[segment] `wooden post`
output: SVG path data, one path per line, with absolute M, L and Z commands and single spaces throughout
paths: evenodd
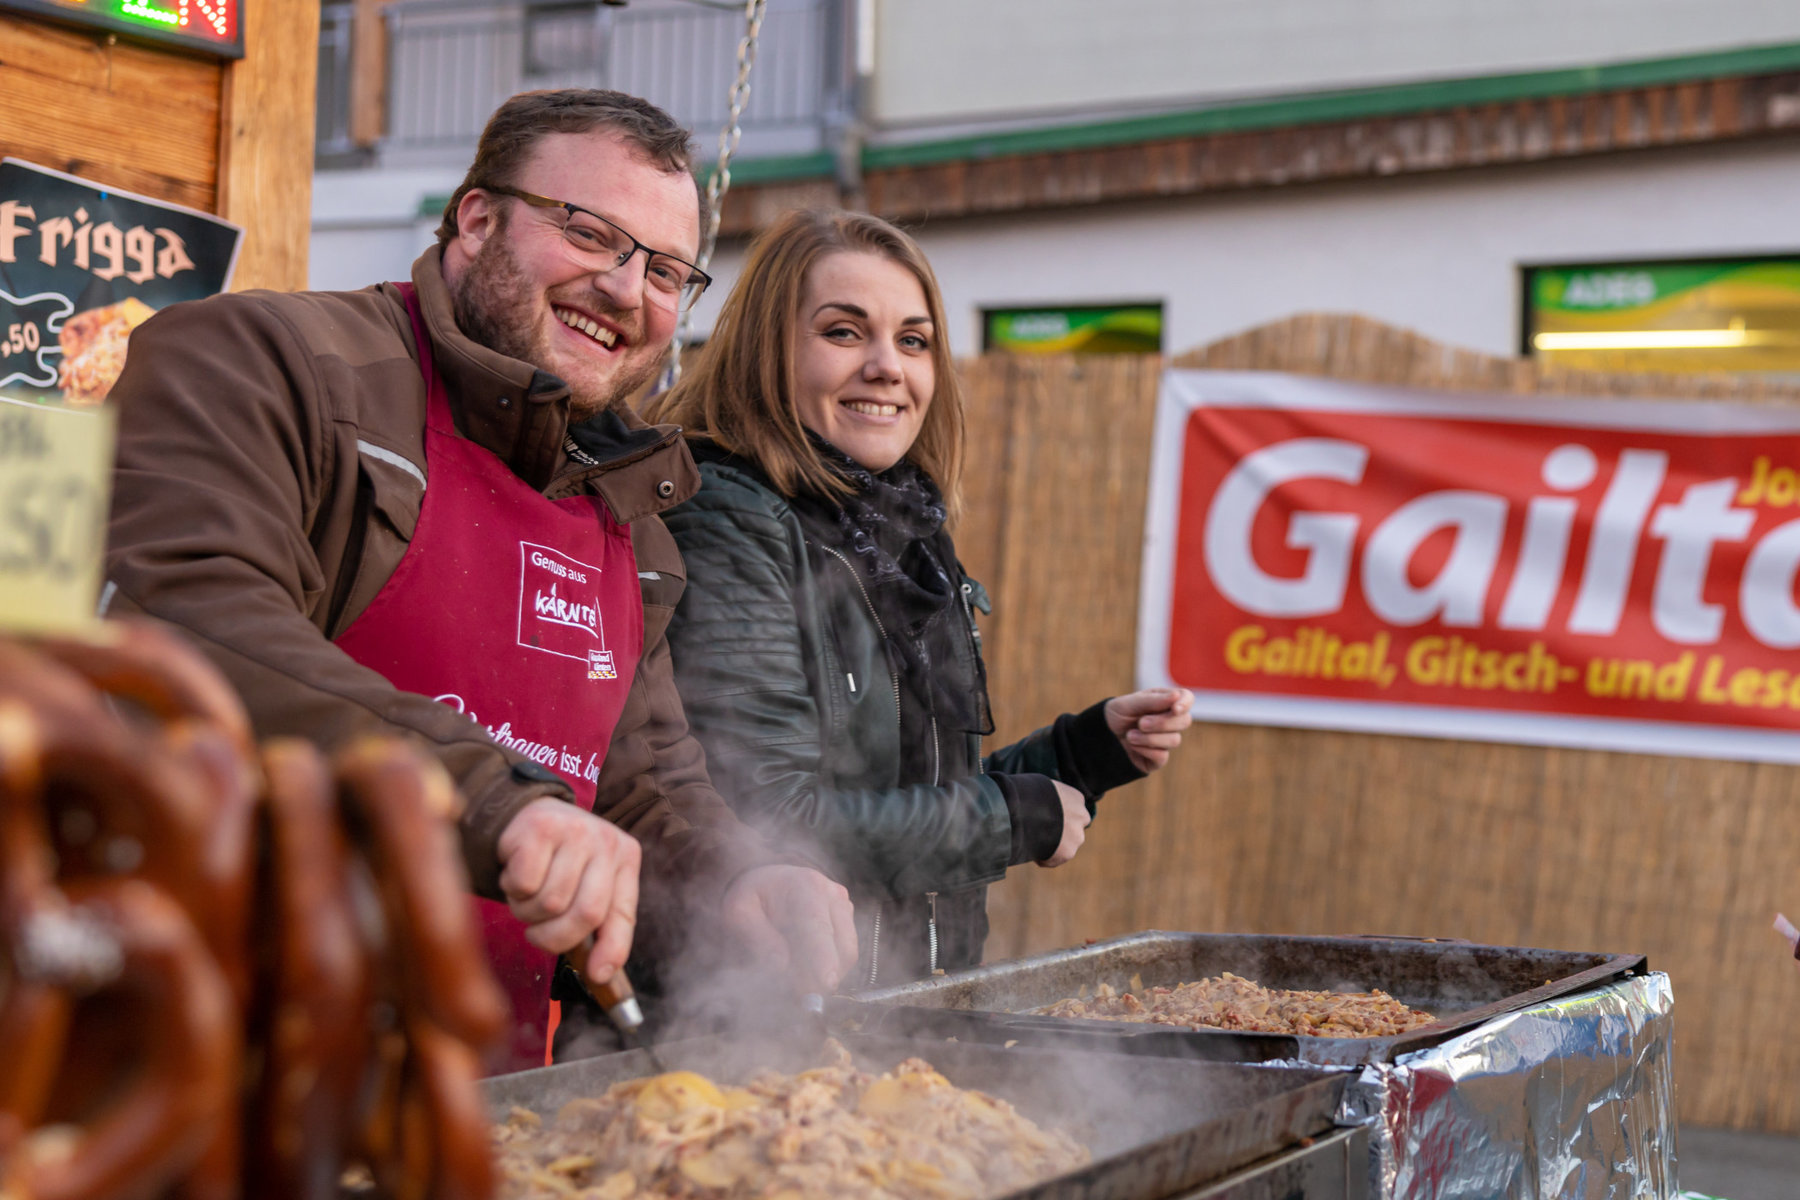
M 355 0 L 351 36 L 348 132 L 353 143 L 360 149 L 371 149 L 386 133 L 388 72 L 388 33 L 385 15 L 388 0 Z
M 294 290 L 306 287 L 320 6 L 294 0 L 243 0 L 246 57 L 225 67 L 221 91 L 218 149 L 218 214 L 247 229 L 233 284 L 234 291 L 255 288 Z

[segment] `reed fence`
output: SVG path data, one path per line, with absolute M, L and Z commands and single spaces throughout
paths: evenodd
M 1570 949 L 1639 952 L 1672 976 L 1677 1002 L 1678 1101 L 1684 1122 L 1800 1134 L 1800 978 L 1769 925 L 1775 910 L 1800 911 L 1800 771 L 1793 766 L 1210 723 L 1197 727 L 1168 770 L 1107 797 L 1079 859 L 1057 870 L 1019 869 L 991 893 L 991 960 L 1144 928 L 1323 934 L 1393 934 Z M 997 599 L 984 633 L 1000 744 L 1055 716 L 1132 687 L 1142 533 L 1160 359 L 987 357 L 965 363 L 971 449 L 958 551 Z M 1681 398 L 1800 405 L 1800 388 L 1760 378 L 1580 374 L 1462 351 L 1356 316 L 1302 315 L 1173 358 L 1174 366 L 1272 370 L 1455 391 Z

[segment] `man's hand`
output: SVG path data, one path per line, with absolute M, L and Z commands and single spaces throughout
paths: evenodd
M 724 931 L 771 972 L 784 971 L 794 980 L 797 992 L 830 993 L 855 965 L 859 954 L 853 909 L 846 889 L 817 871 L 795 866 L 773 865 L 751 869 L 738 877 L 725 894 L 722 915 Z
M 1062 805 L 1063 819 L 1062 837 L 1056 850 L 1050 857 L 1039 861 L 1037 865 L 1047 868 L 1059 866 L 1071 860 L 1085 841 L 1085 830 L 1092 818 L 1087 806 L 1086 798 L 1080 791 L 1064 783 L 1053 781 Z
M 1104 711 L 1108 727 L 1120 740 L 1133 764 L 1140 770 L 1149 773 L 1166 765 L 1171 752 L 1180 744 L 1182 731 L 1191 725 L 1192 692 L 1185 689 L 1158 688 L 1144 690 L 1113 698 L 1106 703 Z
M 513 914 L 527 925 L 526 939 L 542 949 L 560 953 L 575 947 L 591 933 L 598 935 L 588 961 L 588 974 L 595 983 L 604 983 L 624 964 L 631 946 L 636 917 L 641 849 L 636 840 L 615 826 L 566 801 L 548 797 L 526 804 L 504 828 L 497 847 L 502 869 L 499 883 Z

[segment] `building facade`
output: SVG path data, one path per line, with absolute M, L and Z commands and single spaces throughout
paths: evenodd
M 787 206 L 853 204 L 902 222 L 920 237 L 944 284 L 957 354 L 993 345 L 1185 349 L 1297 311 L 1353 311 L 1491 354 L 1540 351 L 1543 329 L 1574 344 L 1702 338 L 1723 350 L 1737 331 L 1779 349 L 1790 321 L 1800 355 L 1800 319 L 1785 311 L 1788 258 L 1800 259 L 1800 227 L 1789 199 L 1800 179 L 1800 7 L 1766 0 L 1723 7 L 1700 0 L 1507 0 L 1479 7 L 1414 0 L 1355 6 L 1335 0 L 903 0 L 768 0 L 714 273 L 728 287 L 747 236 Z M 741 6 L 708 0 L 631 0 L 629 5 L 360 0 L 326 8 L 320 71 L 320 166 L 314 188 L 313 285 L 338 288 L 405 273 L 467 162 L 482 115 L 521 87 L 587 83 L 640 91 L 694 126 L 705 158 L 715 153 L 742 29 Z M 702 335 L 724 286 L 695 315 Z

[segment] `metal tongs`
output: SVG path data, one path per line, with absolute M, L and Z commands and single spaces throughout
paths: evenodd
M 591 932 L 580 944 L 567 952 L 568 961 L 592 998 L 598 1003 L 617 1030 L 626 1049 L 643 1049 L 659 1072 L 667 1072 L 667 1068 L 642 1032 L 645 1019 L 634 989 L 622 966 L 605 983 L 595 984 L 588 975 L 588 959 L 597 939 Z

